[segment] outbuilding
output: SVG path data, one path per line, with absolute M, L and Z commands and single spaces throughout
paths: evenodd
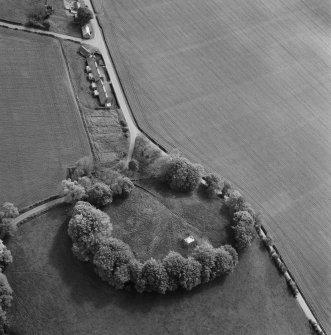
M 89 48 L 84 45 L 81 45 L 78 51 L 82 56 L 86 57 L 86 58 L 91 56 L 93 53 Z
M 84 39 L 90 39 L 92 34 L 91 31 L 90 27 L 87 23 L 86 25 L 82 26 L 82 35 Z

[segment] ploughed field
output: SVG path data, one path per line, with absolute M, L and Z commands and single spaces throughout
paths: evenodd
M 1 61 L 0 72 L 0 102 L 0 139 L 1 143 L 0 176 L 0 203 L 7 201 L 13 202 L 20 208 L 46 198 L 58 192 L 57 186 L 66 175 L 66 168 L 82 156 L 88 155 L 90 151 L 86 133 L 84 129 L 73 93 L 60 44 L 56 39 L 8 29 L 0 28 L 0 57 Z
M 177 147 L 192 160 L 200 162 L 231 180 L 255 206 L 263 211 L 266 217 L 266 225 L 309 303 L 327 331 L 331 332 L 331 226 L 330 222 L 331 178 L 331 101 L 330 58 L 331 5 L 328 1 L 294 0 L 283 1 L 249 0 L 164 1 L 158 0 L 111 0 L 107 1 L 93 0 L 129 104 L 140 127 L 165 148 Z
M 66 334 L 70 335 L 91 334 L 125 334 L 129 335 L 138 334 L 150 335 L 155 334 L 237 334 L 310 335 L 310 331 L 307 319 L 288 290 L 284 278 L 280 276 L 264 248 L 260 246 L 257 240 L 241 258 L 234 272 L 226 277 L 198 287 L 189 292 L 177 291 L 166 295 L 119 291 L 102 282 L 89 265 L 76 259 L 71 251 L 72 244 L 67 232 L 68 217 L 71 209 L 65 205 L 61 205 L 22 225 L 16 235 L 9 240 L 8 247 L 14 256 L 14 263 L 5 270 L 14 292 L 11 334 Z M 126 237 L 133 250 L 140 256 L 144 250 L 144 246 L 135 242 L 142 239 L 151 247 L 148 251 L 154 255 L 163 247 L 176 235 L 168 232 L 170 227 L 177 231 L 182 225 L 185 229 L 185 223 L 171 214 L 171 210 L 182 208 L 183 218 L 188 219 L 187 210 L 196 208 L 197 198 L 170 199 L 166 194 L 158 194 L 163 200 L 159 203 L 155 197 L 137 187 L 126 201 L 113 203 L 107 209 L 114 226 L 113 235 Z M 201 204 L 202 210 L 212 222 L 213 214 L 220 225 L 226 223 L 216 211 L 221 205 L 217 201 L 213 212 L 208 216 L 206 210 L 213 207 L 206 202 Z M 191 224 L 202 231 L 196 220 L 191 220 Z M 139 220 L 138 211 L 146 222 L 143 226 Z M 164 244 L 151 243 L 163 238 Z M 149 234 L 152 238 L 146 235 L 146 227 L 150 227 Z M 155 193 L 153 187 L 148 187 L 149 191 Z M 130 233 L 136 228 L 134 234 Z

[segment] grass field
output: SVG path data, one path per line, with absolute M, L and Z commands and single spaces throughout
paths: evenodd
M 96 110 L 99 106 L 98 100 L 92 96 L 92 91 L 90 87 L 90 83 L 87 79 L 85 69 L 86 63 L 86 59 L 78 53 L 78 44 L 67 41 L 61 41 L 75 92 L 77 96 L 80 107 L 88 129 L 95 156 L 101 164 L 105 164 L 110 167 L 115 164 L 125 156 L 128 151 L 129 142 L 122 132 L 122 128 L 119 122 L 121 111 L 117 109 L 110 110 L 106 109 L 102 109 Z
M 135 292 L 116 291 L 100 280 L 86 264 L 78 261 L 71 253 L 71 242 L 67 234 L 67 221 L 65 211 L 67 207 L 61 206 L 51 210 L 47 213 L 24 224 L 16 236 L 10 239 L 8 246 L 12 251 L 15 261 L 5 272 L 14 290 L 12 334 L 58 335 L 103 334 L 129 335 L 138 334 L 151 335 L 158 334 L 198 335 L 206 334 L 211 335 L 226 334 L 241 335 L 245 334 L 264 335 L 310 335 L 308 322 L 293 298 L 288 293 L 284 279 L 280 277 L 265 251 L 256 244 L 242 257 L 234 273 L 226 278 L 195 289 L 191 292 L 178 292 L 164 296 L 153 294 L 139 294 Z
M 1 61 L 0 72 L 1 79 L 0 84 L 1 97 L 0 112 L 0 139 L 1 143 L 0 178 L 0 203 L 7 201 L 13 202 L 20 208 L 31 204 L 57 193 L 60 181 L 65 178 L 68 165 L 73 164 L 76 160 L 90 152 L 86 133 L 82 123 L 69 79 L 59 42 L 56 39 L 0 28 L 0 57 Z
M 189 195 L 176 195 L 168 189 L 153 181 L 148 182 L 144 180 L 143 187 L 136 187 L 128 199 L 124 201 L 119 199 L 107 207 L 107 211 L 113 223 L 114 227 L 113 235 L 119 238 L 130 245 L 138 258 L 144 260 L 153 257 L 157 259 L 161 259 L 167 255 L 170 250 L 179 251 L 183 256 L 188 256 L 190 250 L 184 247 L 182 241 L 187 235 L 193 235 L 199 241 L 206 239 L 213 243 L 213 247 L 217 247 L 221 244 L 231 243 L 232 236 L 229 232 L 229 221 L 227 215 L 220 215 L 221 201 L 215 201 L 205 200 L 196 193 Z
M 331 113 L 331 98 L 329 35 L 331 28 L 331 6 L 329 2 L 300 0 L 281 1 L 251 0 L 164 1 L 158 0 L 105 1 L 93 0 L 106 35 L 108 45 L 132 110 L 141 128 L 166 148 L 178 147 L 186 156 L 218 172 L 235 183 L 255 206 L 264 211 L 267 226 L 294 276 L 325 328 L 331 333 L 331 228 L 330 224 L 331 176 Z
M 40 4 L 44 5 L 46 1 L 42 0 L 0 0 L 0 19 L 22 24 L 24 25 L 27 21 L 27 17 L 35 6 Z M 68 15 L 64 7 L 64 0 L 47 0 L 48 5 L 50 5 L 55 9 L 55 13 L 49 18 L 50 25 L 50 30 L 59 33 L 67 34 L 73 36 L 77 37 L 81 37 L 81 29 L 77 25 L 73 23 L 73 17 Z

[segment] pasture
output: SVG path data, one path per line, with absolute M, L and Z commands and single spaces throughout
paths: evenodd
M 0 139 L 1 143 L 0 178 L 0 203 L 7 201 L 13 202 L 20 208 L 46 198 L 57 193 L 57 187 L 62 179 L 66 177 L 66 168 L 74 163 L 77 159 L 90 153 L 87 137 L 74 96 L 60 44 L 56 39 L 7 29 L 0 28 L 0 57 L 1 61 L 0 72 L 1 79 L 0 84 L 1 97 L 0 112 Z
M 330 223 L 331 205 L 331 135 L 331 98 L 329 35 L 331 24 L 331 6 L 328 2 L 299 0 L 280 1 L 252 0 L 163 1 L 159 0 L 143 1 L 93 0 L 106 36 L 108 46 L 130 105 L 139 126 L 155 140 L 167 149 L 178 147 L 190 160 L 202 163 L 231 181 L 255 207 L 262 210 L 266 218 L 266 226 L 308 301 L 327 331 L 331 332 L 330 310 L 331 306 L 331 228 Z
M 27 21 L 27 17 L 31 12 L 35 6 L 45 4 L 45 0 L 0 0 L 0 19 L 10 21 L 14 23 L 25 24 Z M 49 21 L 51 25 L 49 30 L 59 33 L 67 34 L 73 36 L 77 37 L 81 37 L 81 32 L 80 27 L 73 23 L 73 19 L 64 8 L 64 0 L 47 0 L 47 4 L 52 6 L 55 10 L 55 13 L 50 16 Z
M 284 278 L 280 277 L 264 248 L 260 247 L 257 242 L 244 254 L 234 272 L 227 277 L 199 287 L 190 292 L 179 291 L 164 296 L 157 294 L 140 294 L 135 292 L 117 291 L 99 279 L 88 265 L 77 260 L 71 252 L 71 241 L 67 233 L 68 216 L 71 209 L 63 204 L 21 226 L 19 232 L 9 240 L 8 246 L 12 252 L 15 262 L 5 270 L 14 292 L 12 334 L 66 334 L 70 335 L 87 334 L 114 334 L 125 335 L 142 334 L 146 335 L 159 334 L 205 334 L 214 335 L 222 333 L 240 335 L 248 334 L 299 335 L 311 335 L 308 321 L 287 289 Z M 114 209 L 114 225 L 127 225 L 125 221 L 118 220 L 118 210 Z M 131 206 L 139 201 L 133 194 Z

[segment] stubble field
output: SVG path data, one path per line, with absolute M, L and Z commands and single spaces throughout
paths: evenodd
M 13 202 L 20 208 L 46 198 L 57 193 L 57 187 L 62 179 L 66 177 L 66 168 L 74 163 L 77 159 L 90 153 L 87 137 L 74 96 L 59 42 L 55 39 L 7 29 L 0 29 L 0 57 L 1 61 L 0 72 L 1 79 L 0 84 L 1 99 L 0 110 L 0 139 L 1 143 L 0 176 L 0 203 L 7 201 Z
M 167 149 L 177 147 L 188 157 L 218 172 L 233 182 L 255 206 L 262 210 L 266 217 L 266 225 L 309 303 L 327 331 L 331 331 L 331 257 L 330 201 L 331 197 L 331 135 L 331 103 L 330 58 L 331 4 L 320 1 L 272 1 L 256 0 L 190 1 L 132 0 L 124 2 L 116 0 L 106 1 L 94 0 L 114 62 L 130 105 L 141 128 Z

